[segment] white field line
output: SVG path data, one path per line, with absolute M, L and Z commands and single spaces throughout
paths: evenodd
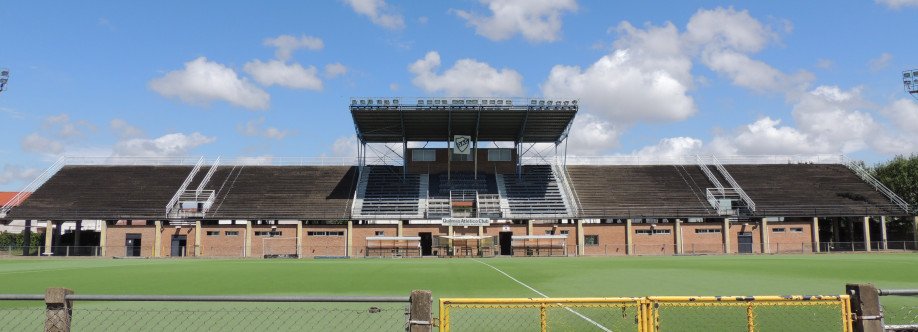
M 503 271 L 485 262 L 476 259 L 472 259 L 475 261 L 485 265 L 493 269 L 526 288 L 543 297 L 544 298 L 550 298 L 547 295 L 524 283 Z M 597 322 L 574 310 L 566 306 L 563 306 L 566 310 L 594 325 L 600 329 L 606 332 L 612 332 L 611 330 L 605 327 Z

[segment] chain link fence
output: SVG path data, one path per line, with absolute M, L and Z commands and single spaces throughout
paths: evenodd
M 651 332 L 662 331 L 851 331 L 852 325 L 848 295 L 834 296 L 769 296 L 747 297 L 657 297 L 635 298 L 555 298 L 533 299 L 440 299 L 440 331 L 538 330 L 543 331 L 555 330 L 564 331 L 583 330 Z
M 880 316 L 885 330 L 890 331 L 918 331 L 918 289 L 882 289 L 877 291 L 880 302 Z
M 406 297 L 312 297 L 290 296 L 168 296 L 136 295 L 74 295 L 66 289 L 49 289 L 45 295 L 0 295 L 0 331 L 252 331 L 258 330 L 281 331 L 404 331 L 413 325 L 430 328 L 430 292 L 416 291 Z M 414 314 L 423 318 L 425 307 L 427 318 L 412 320 L 412 308 L 422 308 Z

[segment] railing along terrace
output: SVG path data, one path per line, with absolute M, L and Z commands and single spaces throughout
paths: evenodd
M 575 212 L 562 215 L 551 213 L 552 218 L 645 218 L 652 217 L 667 218 L 702 217 L 721 218 L 717 211 L 708 207 L 690 207 L 642 206 L 637 207 L 620 207 L 586 209 L 582 208 Z M 873 215 L 885 215 L 892 216 L 903 215 L 900 208 L 893 204 L 880 204 L 862 208 L 834 205 L 807 205 L 772 207 L 759 207 L 754 214 L 743 215 L 754 217 L 780 216 L 791 217 L 859 217 Z M 345 211 L 324 211 L 292 210 L 287 206 L 279 205 L 273 213 L 254 212 L 245 208 L 233 209 L 224 207 L 217 211 L 204 213 L 200 218 L 217 217 L 224 219 L 272 219 L 347 220 L 355 216 Z M 107 220 L 182 219 L 165 215 L 161 208 L 141 209 L 43 210 L 41 216 L 22 216 L 22 219 L 40 219 L 52 216 L 56 219 L 67 220 L 80 220 L 98 219 Z M 515 218 L 530 219 L 543 219 L 550 215 L 544 211 L 525 207 L 516 207 L 508 209 L 499 209 L 503 216 L 511 215 Z M 361 215 L 359 219 L 376 219 L 380 220 L 399 219 L 417 219 L 423 208 L 414 213 L 388 214 L 379 216 Z M 540 200 L 532 198 L 533 203 Z
M 567 165 L 694 165 L 698 164 L 698 157 L 709 159 L 711 155 L 651 156 L 628 155 L 606 156 L 585 156 L 569 155 L 565 157 L 550 158 L 530 157 L 521 158 L 522 164 L 544 164 L 548 162 L 556 162 L 563 163 L 566 158 Z M 845 155 L 716 155 L 722 165 L 740 164 L 844 164 L 846 159 Z
M 477 107 L 484 108 L 517 109 L 575 109 L 579 106 L 577 99 L 551 98 L 499 97 L 351 97 L 350 102 L 351 109 L 387 109 L 406 110 L 452 108 L 473 108 Z

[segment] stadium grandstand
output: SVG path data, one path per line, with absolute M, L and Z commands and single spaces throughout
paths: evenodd
M 44 243 L 24 245 L 42 247 L 36 254 L 57 256 L 74 255 L 164 257 L 334 257 L 656 255 L 810 252 L 856 250 L 916 249 L 914 234 L 898 234 L 901 246 L 891 246 L 886 222 L 894 218 L 918 224 L 911 207 L 856 163 L 842 156 L 724 156 L 702 155 L 671 158 L 567 156 L 567 138 L 579 107 L 576 100 L 497 98 L 438 98 L 353 98 L 348 105 L 359 143 L 356 158 L 276 158 L 265 162 L 198 158 L 61 158 L 20 192 L 5 199 L 0 214 L 0 224 L 21 226 L 24 232 L 45 232 Z M 87 231 L 83 224 L 100 225 Z

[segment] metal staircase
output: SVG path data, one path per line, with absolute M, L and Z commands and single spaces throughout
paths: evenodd
M 5 204 L 0 209 L 0 218 L 6 217 L 7 213 L 14 207 L 19 205 L 26 199 L 29 194 L 33 192 L 59 171 L 62 167 L 66 165 L 67 157 L 62 156 L 43 172 L 28 184 L 9 200 L 6 202 L 2 202 Z
M 747 209 L 750 213 L 754 213 L 756 209 L 755 203 L 746 193 L 727 170 L 714 155 L 709 155 L 710 159 L 707 161 L 699 155 L 696 155 L 696 162 L 707 178 L 715 186 L 712 188 L 706 188 L 706 198 L 719 215 L 736 215 L 740 214 L 740 209 Z M 718 177 L 718 174 L 726 181 L 729 187 L 725 187 Z M 711 171 L 709 164 L 714 166 L 717 171 L 717 174 Z M 741 201 L 743 204 L 736 204 Z
M 903 199 L 871 175 L 869 171 L 865 169 L 857 162 L 845 156 L 842 156 L 842 161 L 845 166 L 851 170 L 863 180 L 875 188 L 879 192 L 883 194 L 895 204 L 908 213 L 912 212 L 912 207 Z

